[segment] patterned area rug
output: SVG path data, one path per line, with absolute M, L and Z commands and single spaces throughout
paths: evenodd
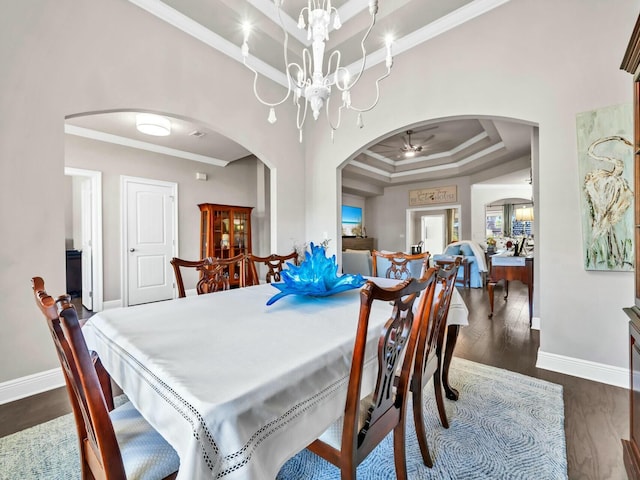
M 460 400 L 456 402 L 445 400 L 450 428 L 445 430 L 439 423 L 432 387 L 428 385 L 424 394 L 429 447 L 434 461 L 432 470 L 423 465 L 411 417 L 408 422 L 406 445 L 409 478 L 413 480 L 432 479 L 567 479 L 567 469 L 564 426 L 564 409 L 561 386 L 508 371 L 454 358 L 450 372 L 451 384 L 460 390 Z M 0 439 L 0 480 L 54 479 L 79 479 L 77 443 L 73 416 L 67 415 Z M 276 480 L 339 480 L 340 475 L 337 468 L 306 450 L 287 461 Z M 358 480 L 395 480 L 392 439 L 390 434 L 357 469 Z

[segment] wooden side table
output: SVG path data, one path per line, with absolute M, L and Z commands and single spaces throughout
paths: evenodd
M 493 317 L 494 303 L 494 288 L 497 282 L 504 280 L 505 284 L 505 301 L 508 296 L 508 281 L 519 280 L 528 287 L 529 319 L 530 327 L 532 322 L 533 282 L 533 257 L 502 257 L 494 255 L 490 260 L 488 291 L 490 306 L 490 312 L 489 317 Z
M 471 262 L 469 262 L 467 258 L 463 256 L 461 262 L 461 266 L 463 269 L 463 287 L 467 287 L 470 288 L 470 278 Z M 442 266 L 450 265 L 454 263 L 457 257 L 458 256 L 451 256 L 441 257 L 437 259 L 434 259 L 434 264 Z

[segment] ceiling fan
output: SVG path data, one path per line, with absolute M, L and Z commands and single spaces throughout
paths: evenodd
M 418 132 L 411 130 L 407 130 L 404 134 L 389 138 L 390 144 L 384 143 L 379 143 L 378 145 L 386 149 L 384 153 L 397 153 L 397 158 L 411 158 L 422 152 L 426 143 L 436 136 L 433 134 L 421 137 L 416 141 L 415 137 L 428 131 L 439 127 L 437 126 L 433 126 Z
M 422 152 L 423 148 L 423 145 L 414 145 L 411 140 L 411 136 L 414 132 L 411 130 L 406 130 L 406 137 L 403 136 L 405 144 L 400 149 L 404 156 L 408 158 L 413 157 L 418 153 Z M 423 144 L 431 139 L 435 136 L 433 134 L 422 140 Z

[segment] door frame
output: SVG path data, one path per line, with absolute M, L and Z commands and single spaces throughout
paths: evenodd
M 92 217 L 91 225 L 92 245 L 92 262 L 93 266 L 92 270 L 93 302 L 93 312 L 98 312 L 103 310 L 103 238 L 102 225 L 103 221 L 102 196 L 102 172 L 71 167 L 64 167 L 64 174 L 68 176 L 86 177 L 90 180 L 92 199 L 91 211 Z
M 405 234 L 406 251 L 411 252 L 411 240 L 414 234 L 413 220 L 414 216 L 417 212 L 425 212 L 437 210 L 443 210 L 457 208 L 459 213 L 459 223 L 462 224 L 462 211 L 461 204 L 444 204 L 431 207 L 415 207 L 406 209 Z
M 129 306 L 128 286 L 129 286 L 128 269 L 129 255 L 125 254 L 128 250 L 128 199 L 127 190 L 129 183 L 140 183 L 157 186 L 168 187 L 172 189 L 173 203 L 172 219 L 173 227 L 173 256 L 177 256 L 178 248 L 178 183 L 145 178 L 122 175 L 120 177 L 120 194 L 121 214 L 120 218 L 121 230 L 121 246 L 120 250 L 121 258 L 121 292 L 122 306 L 125 307 Z M 176 290 L 174 281 L 174 298 Z

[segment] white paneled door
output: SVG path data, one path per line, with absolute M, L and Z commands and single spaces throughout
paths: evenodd
M 424 242 L 423 248 L 423 252 L 427 251 L 433 254 L 442 253 L 445 247 L 445 215 L 423 215 L 421 219 L 422 238 Z
M 169 261 L 175 254 L 177 185 L 171 183 L 123 176 L 123 190 L 125 203 L 123 213 L 125 217 L 123 226 L 126 231 L 124 235 L 124 249 L 125 265 L 123 271 L 127 272 L 124 282 L 124 305 L 134 305 L 171 299 L 174 295 L 172 268 Z
M 81 178 L 81 200 L 80 204 L 81 214 L 81 261 L 82 283 L 82 304 L 86 309 L 91 311 L 94 309 L 93 300 L 94 293 L 93 276 L 93 237 L 92 239 L 93 221 L 92 217 L 93 211 L 93 196 L 91 178 Z

